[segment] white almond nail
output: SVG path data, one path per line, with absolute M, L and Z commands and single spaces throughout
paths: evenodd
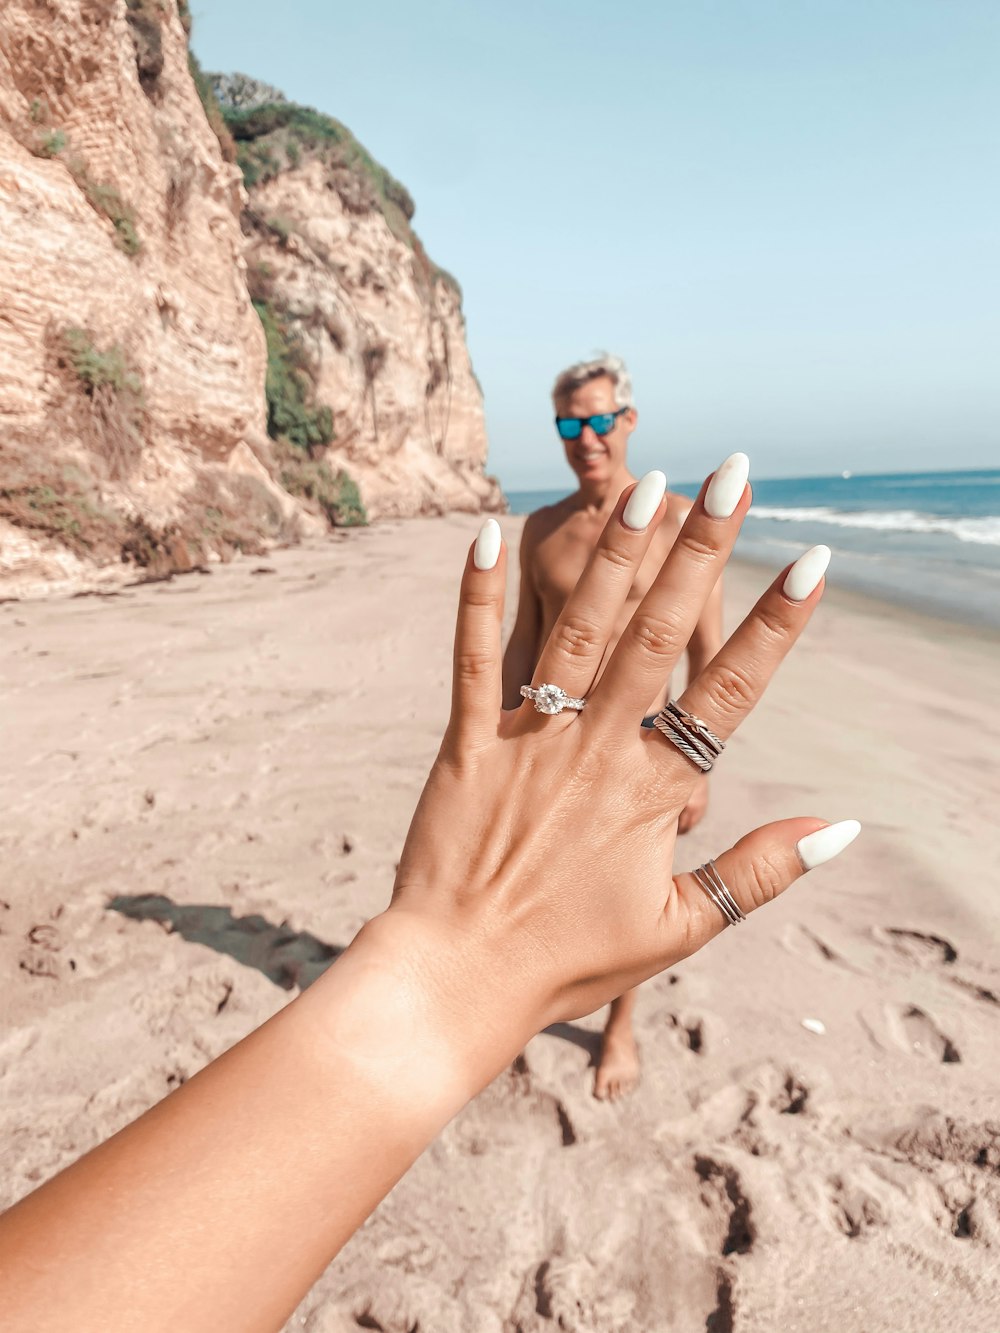
M 646 528 L 657 511 L 666 489 L 666 476 L 662 471 L 652 470 L 643 476 L 634 489 L 625 507 L 622 517 L 623 525 L 634 531 L 641 531 Z
M 801 839 L 796 845 L 796 849 L 803 866 L 807 871 L 815 868 L 834 858 L 855 840 L 861 830 L 861 824 L 856 820 L 845 820 L 827 826 Z
M 817 545 L 806 551 L 790 568 L 783 584 L 783 592 L 792 601 L 803 601 L 815 590 L 830 564 L 832 552 L 827 545 Z
M 725 519 L 731 517 L 744 492 L 748 478 L 750 464 L 748 456 L 740 451 L 728 457 L 715 472 L 707 490 L 704 503 L 705 510 L 712 518 Z
M 494 518 L 489 518 L 484 523 L 476 539 L 473 557 L 475 568 L 483 571 L 493 569 L 497 562 L 500 553 L 502 536 L 499 523 Z

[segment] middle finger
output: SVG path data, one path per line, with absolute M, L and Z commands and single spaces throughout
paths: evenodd
M 723 570 L 751 501 L 747 481 L 750 462 L 744 453 L 732 454 L 706 482 L 658 574 L 622 636 L 587 707 L 590 714 L 613 715 L 617 724 L 624 718 L 640 718 L 653 700 L 661 693 L 677 661 L 691 637 L 709 595 Z
M 532 684 L 555 683 L 572 696 L 586 696 L 597 674 L 616 623 L 650 543 L 667 484 L 664 473 L 655 470 L 648 473 L 629 491 L 623 492 L 583 572 L 554 625 L 533 674 Z

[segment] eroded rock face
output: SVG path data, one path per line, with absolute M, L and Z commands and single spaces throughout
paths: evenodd
M 192 78 L 185 23 L 176 0 L 5 0 L 0 11 L 0 528 L 0 576 L 7 592 L 48 580 L 62 583 L 124 559 L 182 567 L 210 555 L 326 527 L 315 502 L 281 488 L 294 483 L 267 436 L 266 343 L 246 278 L 268 271 L 275 299 L 309 360 L 311 397 L 332 410 L 336 438 L 326 461 L 357 481 L 371 516 L 496 507 L 503 502 L 496 484 L 482 475 L 487 450 L 481 396 L 469 363 L 459 293 L 372 205 L 369 181 L 340 170 L 336 189 L 321 163 L 304 156 L 246 194 L 239 165 L 227 160 Z M 261 222 L 275 213 L 288 221 L 280 233 Z M 235 85 L 245 103 L 255 89 Z
M 382 213 L 333 185 L 327 163 L 312 159 L 250 189 L 251 210 L 258 223 L 249 239 L 247 257 L 251 272 L 297 330 L 309 354 L 316 398 L 333 410 L 334 440 L 329 457 L 357 480 L 370 516 L 409 515 L 456 509 L 476 511 L 501 507 L 502 499 L 496 482 L 484 475 L 487 447 L 482 395 L 468 356 L 460 294 L 454 282 L 441 274 L 405 240 L 396 237 Z
M 239 217 L 243 193 L 237 166 L 224 161 L 189 74 L 187 39 L 173 0 L 150 1 L 138 27 L 123 0 L 5 0 L 0 16 L 0 421 L 0 484 L 29 471 L 32 480 L 58 488 L 67 465 L 96 483 L 99 507 L 140 515 L 159 528 L 178 519 L 187 495 L 233 461 L 264 442 L 264 338 L 246 289 Z M 91 390 L 61 354 L 67 329 L 83 330 L 97 353 L 116 348 L 135 385 L 126 425 L 136 436 L 129 460 L 101 458 L 101 424 L 82 400 Z M 12 538 L 0 536 L 0 572 L 33 565 L 58 577 L 67 571 L 65 548 L 41 528 Z

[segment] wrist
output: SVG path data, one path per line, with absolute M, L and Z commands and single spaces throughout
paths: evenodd
M 394 907 L 368 922 L 345 953 L 301 1000 L 314 1002 L 325 1045 L 339 1064 L 348 1064 L 353 1075 L 374 1085 L 383 1100 L 398 1099 L 416 1129 L 430 1139 L 513 1059 L 545 1022 L 540 1010 L 517 995 L 516 970 L 508 960 L 501 969 L 498 951 L 479 939 L 427 915 Z

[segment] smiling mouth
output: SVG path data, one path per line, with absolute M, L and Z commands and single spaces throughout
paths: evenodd
M 587 463 L 597 461 L 606 457 L 606 451 L 602 450 L 593 450 L 581 453 L 578 453 L 577 457 L 580 462 Z

